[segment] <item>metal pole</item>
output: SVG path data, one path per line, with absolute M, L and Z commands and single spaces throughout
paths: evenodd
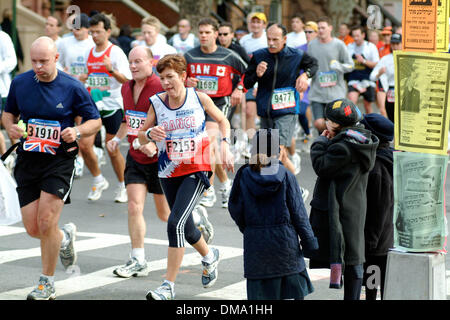
M 53 17 L 55 10 L 55 0 L 51 0 L 51 14 Z

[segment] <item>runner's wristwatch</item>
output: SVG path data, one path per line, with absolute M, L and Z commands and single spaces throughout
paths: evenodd
M 221 141 L 224 141 L 230 145 L 231 145 L 231 142 L 229 138 L 225 137 L 221 139 L 223 140 Z
M 76 141 L 79 141 L 81 138 L 81 134 L 78 128 L 76 127 L 74 127 L 74 128 L 76 132 Z

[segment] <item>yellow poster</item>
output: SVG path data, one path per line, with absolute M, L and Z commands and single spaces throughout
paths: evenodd
M 438 52 L 448 52 L 449 48 L 449 21 L 450 13 L 449 0 L 438 0 L 437 15 L 437 32 L 436 47 Z
M 450 53 L 419 53 L 399 51 L 394 51 L 395 75 L 395 146 L 396 150 L 447 155 L 447 147 L 449 124 L 447 107 L 449 100 Z
M 437 28 L 437 5 L 439 0 L 403 0 L 403 13 L 402 17 L 403 35 L 402 40 L 403 50 L 408 51 L 431 52 L 436 52 Z

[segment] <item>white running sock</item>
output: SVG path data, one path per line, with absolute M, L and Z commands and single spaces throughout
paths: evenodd
M 124 181 L 120 182 L 119 181 L 118 187 L 121 189 L 125 189 L 126 188 L 125 183 Z
M 139 263 L 139 264 L 143 264 L 145 261 L 145 252 L 144 248 L 133 248 L 131 253 L 131 257 L 133 257 L 137 259 Z
M 203 262 L 207 263 L 211 263 L 214 259 L 214 254 L 212 250 L 209 250 L 208 254 L 203 257 L 202 260 Z
M 102 174 L 99 175 L 93 178 L 93 182 L 94 184 L 98 184 L 102 182 L 103 182 L 104 178 Z

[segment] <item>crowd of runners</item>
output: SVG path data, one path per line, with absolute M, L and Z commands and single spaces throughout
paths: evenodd
M 1 107 L 0 155 L 7 151 L 6 139 L 18 148 L 4 162 L 16 179 L 23 223 L 28 234 L 41 242 L 42 272 L 37 285 L 27 298 L 34 300 L 55 299 L 54 275 L 59 255 L 65 269 L 75 264 L 78 256 L 74 247 L 77 229 L 72 222 L 59 227 L 64 204 L 70 203 L 71 186 L 90 171 L 93 186 L 86 196 L 89 201 L 98 201 L 113 182 L 102 175 L 101 166 L 107 164 L 106 153 L 117 178 L 114 201 L 128 204 L 128 224 L 131 247 L 130 260 L 113 271 L 117 277 L 146 276 L 150 271 L 144 248 L 146 225 L 143 214 L 147 193 L 152 193 L 157 216 L 167 223 L 168 250 L 166 278 L 160 287 L 149 290 L 146 299 L 167 300 L 175 298 L 175 282 L 187 242 L 202 255 L 202 286 L 208 288 L 216 282 L 221 252 L 210 245 L 214 236 L 214 227 L 208 219 L 207 210 L 215 205 L 218 197 L 222 209 L 228 210 L 244 236 L 244 266 L 249 299 L 301 299 L 313 290 L 302 256 L 310 257 L 310 267 L 326 267 L 332 270 L 331 287 L 344 286 L 346 299 L 358 299 L 363 281 L 365 260 L 382 266 L 392 241 L 391 225 L 365 225 L 367 203 L 377 190 L 366 193 L 370 170 L 378 168 L 383 181 L 392 179 L 392 162 L 383 170 L 377 165 L 379 148 L 388 161 L 393 134 L 395 83 L 392 51 L 401 49 L 401 29 L 369 30 L 365 27 L 342 24 L 335 38 L 331 18 L 321 17 L 315 21 L 305 21 L 301 14 L 292 16 L 290 30 L 280 23 L 269 22 L 263 12 L 254 12 L 248 15 L 248 28 L 234 29 L 232 23 L 203 18 L 196 27 L 198 34 L 192 34 L 189 20 L 181 19 L 177 25 L 177 32 L 170 37 L 161 34 L 161 22 L 155 17 L 143 18 L 138 36 L 132 38 L 129 26 L 123 26 L 119 37 L 111 35 L 114 22 L 109 14 L 96 13 L 69 16 L 70 32 L 61 35 L 62 22 L 52 15 L 47 18 L 45 35 L 32 42 L 30 53 L 32 69 L 11 78 L 11 72 L 17 67 L 17 55 L 9 34 L 0 30 L 0 81 Z M 303 145 L 318 177 L 314 193 L 299 185 L 295 177 L 300 171 L 301 159 L 298 145 Z M 379 199 L 387 199 L 382 209 L 384 217 L 392 214 L 392 185 L 385 184 Z M 119 150 L 125 138 L 129 147 L 125 158 Z M 351 220 L 337 226 L 341 211 Z M 308 198 L 312 200 L 310 218 L 304 205 Z M 377 233 L 376 240 L 365 246 L 372 233 Z M 356 106 L 362 96 L 364 113 Z M 369 208 L 381 207 L 378 202 Z

